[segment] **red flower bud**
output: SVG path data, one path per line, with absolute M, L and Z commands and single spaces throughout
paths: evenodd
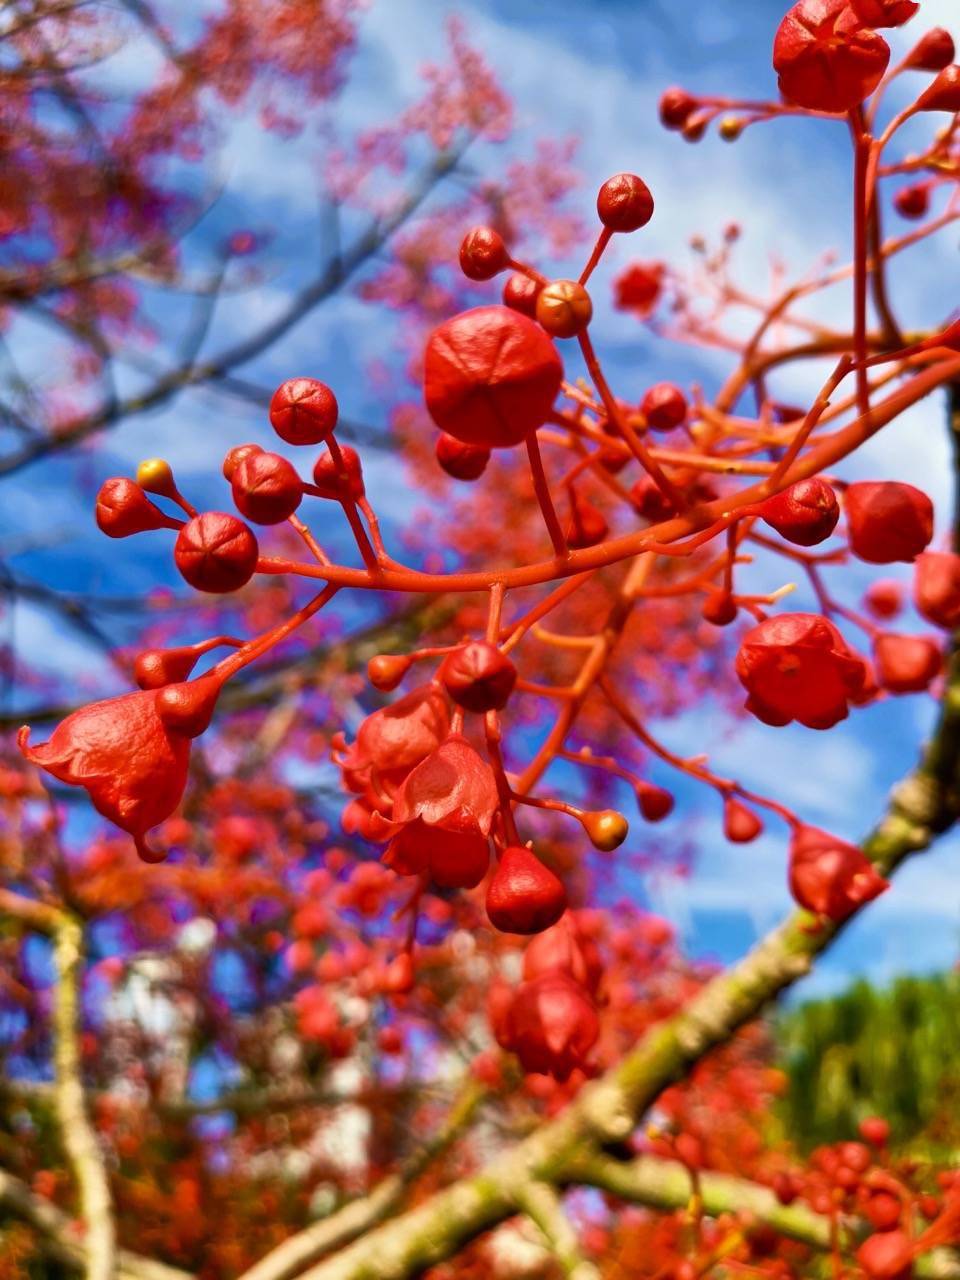
M 943 69 L 932 83 L 917 99 L 917 109 L 921 111 L 933 111 L 953 113 L 960 111 L 960 65 L 953 64 Z
M 917 183 L 900 189 L 894 197 L 893 203 L 898 213 L 905 218 L 914 219 L 923 218 L 929 210 L 930 198 L 929 186 L 925 183 Z
M 885 579 L 872 583 L 865 593 L 864 598 L 865 607 L 873 616 L 883 619 L 889 619 L 898 615 L 903 607 L 903 589 L 902 584 L 894 580 Z
M 542 863 L 531 850 L 524 847 L 511 847 L 504 850 L 495 873 L 488 887 L 486 901 L 487 914 L 494 927 L 501 931 L 526 935 L 539 933 L 557 922 L 567 907 L 566 893 L 562 883 L 553 872 Z
M 913 1271 L 913 1254 L 912 1243 L 908 1235 L 900 1229 L 872 1235 L 857 1249 L 855 1256 L 859 1265 L 871 1280 L 908 1280 Z
M 571 488 L 570 495 L 571 516 L 565 531 L 566 541 L 571 549 L 581 549 L 597 545 L 605 539 L 609 532 L 609 527 L 603 514 L 594 504 Z
M 597 199 L 597 210 L 601 223 L 610 231 L 628 233 L 641 228 L 650 221 L 655 206 L 650 190 L 639 176 L 628 173 L 620 173 L 609 178 L 600 188 Z
M 614 304 L 617 309 L 635 311 L 641 318 L 648 315 L 656 305 L 662 293 L 665 270 L 663 262 L 637 262 L 630 265 L 614 279 Z
M 821 479 L 813 478 L 796 482 L 783 491 L 765 500 L 760 507 L 761 518 L 789 542 L 803 546 L 817 545 L 831 535 L 839 519 L 840 509 L 836 496 L 831 486 Z
M 943 27 L 936 27 L 927 32 L 917 43 L 906 57 L 903 64 L 907 68 L 928 71 L 941 71 L 954 62 L 955 54 L 955 45 L 951 33 Z
M 318 496 L 328 499 L 341 501 L 345 498 L 350 498 L 356 501 L 364 497 L 365 489 L 360 458 L 357 452 L 351 446 L 339 445 L 342 462 L 342 469 L 337 467 L 335 460 L 329 452 L 322 453 L 314 465 L 313 476 L 314 484 L 319 492 Z
M 655 430 L 667 431 L 676 428 L 686 419 L 688 410 L 687 400 L 679 387 L 667 382 L 660 382 L 649 388 L 642 399 L 640 407 L 649 427 Z
M 891 1231 L 899 1226 L 902 1214 L 902 1204 L 897 1196 L 885 1191 L 880 1191 L 871 1195 L 866 1204 L 864 1212 L 867 1219 L 876 1231 Z
M 919 8 L 918 0 L 848 0 L 849 5 L 860 22 L 870 28 L 897 27 L 902 25 L 915 15 Z
M 264 452 L 260 445 L 253 443 L 247 443 L 232 447 L 225 456 L 222 466 L 222 475 L 230 482 L 237 467 L 247 456 Z
M 505 283 L 502 296 L 504 305 L 534 319 L 536 313 L 537 299 L 544 283 L 534 280 L 520 272 L 515 272 L 509 276 Z
M 548 972 L 563 972 L 594 995 L 603 976 L 602 962 L 595 943 L 579 927 L 575 913 L 567 910 L 557 923 L 532 938 L 524 952 L 523 963 L 523 978 L 528 981 Z
M 610 852 L 621 846 L 629 833 L 629 825 L 624 815 L 616 810 L 609 809 L 598 811 L 588 811 L 581 814 L 580 821 L 592 845 L 599 851 Z
M 585 1066 L 589 1054 L 599 1035 L 599 1022 L 594 1004 L 585 990 L 565 973 L 551 972 L 523 984 L 515 992 L 505 1020 L 504 1037 L 499 1042 L 517 1054 L 525 1071 L 548 1074 L 560 1081 L 567 1080 L 573 1070 Z
M 397 687 L 412 665 L 412 659 L 405 655 L 377 655 L 369 660 L 367 667 L 368 679 L 373 686 L 382 691 L 391 691 Z
M 326 440 L 335 429 L 339 412 L 337 400 L 331 388 L 321 381 L 307 377 L 296 377 L 285 381 L 277 388 L 271 400 L 269 416 L 272 427 L 280 438 L 292 445 L 314 445 Z
M 876 1116 L 870 1116 L 861 1121 L 859 1125 L 859 1132 L 864 1141 L 876 1147 L 884 1147 L 888 1141 L 890 1136 L 890 1125 L 884 1118 Z
M 913 593 L 916 608 L 923 617 L 934 624 L 950 630 L 960 626 L 960 556 L 951 552 L 934 552 L 926 551 L 916 558 Z
M 225 637 L 217 636 L 190 646 L 148 649 L 138 655 L 134 664 L 134 675 L 136 682 L 141 689 L 151 689 L 186 680 L 192 671 L 199 658 L 226 641 Z
M 509 255 L 502 236 L 493 228 L 486 226 L 478 226 L 467 232 L 460 246 L 459 255 L 460 266 L 464 275 L 475 281 L 489 281 L 509 265 Z
M 827 917 L 835 923 L 841 923 L 862 905 L 880 895 L 890 886 L 858 847 L 845 842 L 818 828 L 803 825 L 796 828 L 790 846 L 789 886 L 794 899 L 807 910 Z
M 493 645 L 485 641 L 472 641 L 454 650 L 447 655 L 438 672 L 439 679 L 455 703 L 469 711 L 481 713 L 491 710 L 501 710 L 506 704 L 516 683 L 517 673 L 514 664 Z
M 786 14 L 777 31 L 773 52 L 773 65 L 778 74 L 780 90 L 786 100 L 807 109 L 839 113 L 857 106 L 877 87 L 887 67 L 891 51 L 885 41 L 864 23 L 845 0 L 800 0 Z
M 772 1188 L 779 1203 L 785 1206 L 792 1204 L 799 1197 L 800 1189 L 795 1178 L 788 1173 L 781 1172 L 776 1174 L 773 1180 Z
M 551 336 L 562 339 L 571 338 L 584 331 L 589 324 L 593 314 L 592 301 L 585 287 L 575 280 L 560 279 L 546 283 L 538 294 L 536 308 L 536 320 Z
M 541 327 L 522 314 L 501 306 L 486 306 L 458 314 L 435 328 L 428 341 L 425 355 L 424 388 L 427 408 L 437 426 L 464 443 L 490 448 L 516 446 L 546 421 L 560 387 L 563 371 L 557 351 Z
M 141 486 L 126 477 L 115 477 L 104 482 L 97 494 L 95 516 L 99 529 L 111 538 L 122 538 L 143 532 L 163 528 L 180 529 L 181 522 L 168 517 L 149 499 Z
M 718 589 L 708 594 L 701 607 L 701 616 L 707 622 L 717 626 L 726 626 L 735 621 L 738 615 L 738 606 L 730 593 L 722 589 Z
M 644 780 L 639 780 L 634 788 L 640 811 L 645 820 L 652 822 L 658 822 L 664 819 L 672 812 L 675 803 L 673 795 L 664 788 Z
M 630 496 L 640 514 L 652 523 L 658 523 L 676 514 L 675 508 L 669 499 L 658 486 L 651 476 L 644 474 L 635 482 L 630 491 Z
M 259 553 L 257 541 L 251 530 L 239 519 L 227 513 L 206 512 L 193 518 L 181 529 L 175 544 L 174 554 L 177 567 L 188 584 L 201 591 L 218 594 L 235 591 L 247 583 L 255 571 Z
M 750 808 L 735 797 L 728 794 L 724 799 L 723 827 L 726 838 L 733 843 L 748 843 L 757 838 L 764 831 L 764 824 L 758 815 Z
M 661 97 L 659 105 L 659 113 L 661 121 L 668 129 L 678 130 L 682 128 L 690 116 L 699 106 L 699 101 L 683 89 L 676 87 L 671 87 L 664 91 Z
M 745 705 L 759 720 L 771 725 L 784 725 L 795 719 L 810 728 L 825 729 L 847 717 L 849 702 L 856 702 L 865 693 L 868 673 L 865 663 L 849 650 L 837 629 L 825 618 L 818 615 L 795 613 L 771 617 L 750 630 L 743 639 L 736 661 L 736 672 L 749 695 Z
M 869 563 L 911 562 L 926 548 L 933 535 L 933 506 L 928 496 L 914 486 L 900 482 L 858 482 L 849 486 L 844 497 L 850 547 L 857 557 Z
M 881 687 L 892 693 L 908 693 L 926 690 L 934 679 L 941 673 L 943 659 L 941 649 L 935 640 L 927 637 L 885 633 L 876 637 L 873 646 L 873 652 L 877 678 Z
M 464 481 L 476 480 L 483 474 L 489 462 L 491 454 L 489 449 L 481 446 L 466 444 L 445 433 L 441 433 L 437 439 L 435 450 L 437 460 L 442 469 L 453 478 Z
M 294 513 L 302 500 L 303 486 L 299 476 L 288 460 L 274 453 L 261 452 L 244 457 L 236 467 L 231 478 L 233 499 L 240 512 L 255 523 L 269 525 L 281 523 Z

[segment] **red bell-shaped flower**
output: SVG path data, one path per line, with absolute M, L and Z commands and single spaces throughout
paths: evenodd
M 874 28 L 895 27 L 901 26 L 916 14 L 919 8 L 918 0 L 848 0 L 849 5 L 861 22 L 866 26 Z
M 872 646 L 877 679 L 881 687 L 892 693 L 919 692 L 925 690 L 940 673 L 943 663 L 943 656 L 939 644 L 931 637 L 884 633 L 876 637 Z
M 440 827 L 447 831 L 488 835 L 499 801 L 496 783 L 491 769 L 466 739 L 453 734 L 412 770 L 401 783 L 394 798 L 392 819 L 399 823 L 410 823 L 419 819 L 428 826 Z
M 914 486 L 901 482 L 859 482 L 849 486 L 844 497 L 850 548 L 857 557 L 869 563 L 911 562 L 928 546 L 933 534 L 933 506 L 928 496 Z
M 826 916 L 835 923 L 841 923 L 863 904 L 878 896 L 890 886 L 859 848 L 815 827 L 803 825 L 796 828 L 790 844 L 789 884 L 792 895 L 801 906 L 812 912 Z
M 430 826 L 418 819 L 405 825 L 392 839 L 383 856 L 383 862 L 398 874 L 409 875 L 428 873 L 433 882 L 443 888 L 473 888 L 485 877 L 489 864 L 489 845 L 487 837 L 474 832 L 449 831 L 439 826 Z
M 825 617 L 797 612 L 771 617 L 750 630 L 743 639 L 736 661 L 736 672 L 748 693 L 745 707 L 766 724 L 781 726 L 795 720 L 809 728 L 826 729 L 847 717 L 849 703 L 859 702 L 867 691 L 868 671 L 865 663 L 848 649 L 838 630 Z
M 520 986 L 516 991 L 505 1019 L 500 1043 L 518 1056 L 525 1071 L 547 1074 L 562 1082 L 568 1079 L 574 1069 L 583 1068 L 599 1035 L 599 1021 L 596 1008 L 585 989 L 566 973 L 554 971 L 546 973 Z
M 499 864 L 487 890 L 486 907 L 488 917 L 493 925 L 501 931 L 522 934 L 536 934 L 556 923 L 567 907 L 565 887 L 555 874 L 540 861 L 530 849 L 517 846 L 508 848 L 502 853 Z
M 603 976 L 601 957 L 595 943 L 580 926 L 575 913 L 567 910 L 554 925 L 533 937 L 524 952 L 523 965 L 524 980 L 531 980 L 549 972 L 561 972 L 567 974 L 594 996 Z
M 847 111 L 861 103 L 878 85 L 887 67 L 890 51 L 886 41 L 861 20 L 847 0 L 799 0 L 784 17 L 776 34 L 773 51 L 773 63 L 782 95 L 787 101 L 808 109 L 836 113 Z
M 518 445 L 547 420 L 561 385 L 563 370 L 559 355 L 543 329 L 530 318 L 504 306 L 492 305 L 463 312 L 442 323 L 431 334 L 425 351 L 424 388 L 427 409 L 438 427 L 461 442 L 486 448 L 500 448 Z
M 927 551 L 918 556 L 915 565 L 914 588 L 914 602 L 919 613 L 930 622 L 950 630 L 960 626 L 960 556 L 950 552 L 933 552 Z

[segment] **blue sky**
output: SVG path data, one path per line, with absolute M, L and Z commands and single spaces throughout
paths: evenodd
M 618 244 L 597 278 L 600 307 L 593 335 L 621 395 L 636 396 L 656 377 L 716 386 L 728 367 L 722 356 L 666 347 L 601 304 L 617 262 L 661 255 L 682 263 L 692 233 L 714 236 L 732 219 L 745 229 L 738 256 L 743 284 L 764 288 L 772 253 L 805 267 L 831 246 L 845 252 L 849 143 L 841 125 L 788 122 L 752 129 L 732 147 L 713 136 L 695 148 L 659 128 L 655 105 L 662 89 L 673 82 L 707 93 L 771 94 L 770 44 L 785 5 L 779 0 L 480 0 L 370 0 L 350 87 L 337 106 L 337 116 L 361 127 L 389 117 L 418 92 L 420 63 L 443 55 L 443 18 L 457 12 L 517 103 L 517 150 L 544 133 L 578 138 L 583 187 L 575 199 L 589 219 L 595 187 L 612 172 L 631 169 L 644 175 L 658 202 L 655 219 L 631 244 Z M 89 522 L 89 486 L 108 474 L 129 470 L 144 453 L 168 455 L 193 495 L 223 502 L 216 461 L 237 439 L 268 439 L 257 413 L 196 392 L 154 415 L 128 420 L 83 462 L 49 463 L 5 481 L 0 526 L 2 540 L 39 537 L 52 526 L 68 533 L 67 543 L 18 557 L 16 567 L 57 585 L 121 592 L 171 580 L 163 535 L 108 557 Z M 727 724 L 711 726 L 712 763 L 798 807 L 807 818 L 853 839 L 868 829 L 890 787 L 909 765 L 934 713 L 929 700 L 910 697 L 870 708 L 829 734 L 747 724 L 731 735 Z M 650 903 L 676 921 L 691 952 L 731 959 L 787 908 L 782 827 L 749 847 L 729 846 L 720 837 L 713 798 L 684 790 L 682 809 L 695 812 L 700 853 L 693 881 L 648 884 Z M 951 838 L 898 874 L 895 888 L 848 930 L 802 993 L 833 989 L 858 974 L 881 980 L 897 972 L 952 965 L 960 923 L 957 900 L 960 840 Z M 221 218 L 248 225 L 280 225 L 278 255 L 316 227 L 315 184 L 304 149 L 283 146 L 239 121 L 226 150 Z M 346 295 L 300 326 L 248 371 L 267 386 L 294 372 L 337 368 L 337 392 L 346 415 L 376 423 L 383 411 L 363 371 L 379 342 L 365 309 Z M 845 468 L 845 476 L 910 479 L 932 493 L 943 529 L 949 519 L 949 469 L 941 407 L 930 401 L 908 415 Z M 908 325 L 944 315 L 955 305 L 957 232 L 919 254 L 892 278 L 896 305 Z M 17 637 L 42 664 L 81 677 L 97 670 L 90 647 L 26 605 L 16 612 Z M 220 313 L 213 350 L 282 303 L 296 278 L 288 273 L 236 298 Z M 412 504 L 383 463 L 369 470 L 374 503 L 401 520 Z M 896 51 L 922 30 L 955 17 L 956 0 L 924 0 L 920 17 L 891 39 Z M 664 735 L 678 750 L 701 750 L 705 730 L 700 717 L 672 724 Z M 782 399 L 801 400 L 816 391 L 816 372 L 785 377 L 777 388 Z M 120 80 L 145 74 L 136 50 L 112 72 Z M 864 565 L 844 576 L 862 589 L 875 575 Z M 758 570 L 765 589 L 781 584 L 782 568 Z M 840 293 L 823 299 L 825 309 L 847 306 Z M 31 335 L 19 336 L 29 361 Z M 576 264 L 555 263 L 566 275 Z

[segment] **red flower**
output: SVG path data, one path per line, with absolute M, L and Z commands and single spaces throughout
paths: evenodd
M 614 304 L 618 309 L 634 311 L 641 317 L 649 316 L 659 300 L 662 292 L 665 269 L 663 262 L 636 262 L 630 265 L 614 279 Z
M 918 0 L 847 0 L 850 6 L 860 21 L 866 26 L 875 28 L 882 27 L 896 27 L 902 25 L 915 15 L 919 8 Z
M 403 827 L 393 838 L 384 854 L 383 862 L 399 875 L 417 875 L 427 873 L 436 885 L 446 888 L 473 888 L 484 878 L 489 865 L 489 845 L 487 837 L 473 832 L 458 832 L 427 824 L 419 819 Z
M 531 939 L 524 954 L 523 965 L 523 978 L 528 981 L 550 972 L 563 972 L 594 995 L 603 976 L 602 963 L 596 945 L 580 926 L 574 912 L 566 911 L 554 925 Z
M 861 19 L 847 0 L 799 0 L 784 17 L 776 34 L 773 52 L 773 65 L 778 74 L 781 93 L 786 100 L 808 109 L 829 112 L 844 112 L 861 103 L 878 85 L 887 67 L 890 51 L 886 42 Z
M 157 860 L 144 841 L 146 832 L 169 817 L 181 800 L 186 783 L 191 739 L 206 729 L 220 686 L 211 676 L 188 683 L 169 685 L 161 689 L 134 692 L 79 708 L 57 726 L 48 742 L 32 747 L 28 746 L 29 726 L 22 727 L 17 738 L 22 755 L 63 782 L 84 787 L 97 811 L 133 837 L 142 858 Z
M 873 651 L 878 681 L 881 687 L 893 693 L 919 692 L 925 690 L 940 673 L 943 663 L 943 657 L 939 644 L 929 637 L 884 633 L 874 639 Z
M 743 639 L 736 661 L 736 672 L 749 694 L 744 707 L 765 723 L 779 727 L 795 720 L 809 728 L 828 729 L 848 715 L 848 703 L 861 702 L 867 691 L 869 673 L 866 664 L 849 649 L 837 629 L 823 616 L 798 613 L 780 615 L 766 620 L 750 630 Z
M 549 1074 L 559 1081 L 566 1081 L 574 1069 L 583 1068 L 599 1034 L 599 1021 L 595 1005 L 584 988 L 565 972 L 553 971 L 521 984 L 514 993 L 508 1009 L 496 1020 L 495 1033 L 501 1046 L 517 1054 L 525 1071 Z
M 802 825 L 795 830 L 790 847 L 789 886 L 795 900 L 809 911 L 826 916 L 836 923 L 841 923 L 862 905 L 880 895 L 890 886 L 859 848 L 815 827 Z
M 849 486 L 844 497 L 850 548 L 857 557 L 869 563 L 882 564 L 898 561 L 911 562 L 927 547 L 933 535 L 933 506 L 928 496 L 914 486 L 900 482 L 858 482 Z
M 430 335 L 425 354 L 424 389 L 427 408 L 437 427 L 464 443 L 491 449 L 518 445 L 546 421 L 561 385 L 563 367 L 556 349 L 541 327 L 528 317 L 506 307 L 495 305 L 465 311 L 440 324 Z
M 915 561 L 914 600 L 918 612 L 925 618 L 936 625 L 952 630 L 960 624 L 960 556 L 949 552 L 923 552 Z
M 456 735 L 450 737 L 411 771 L 401 784 L 394 799 L 392 819 L 398 823 L 411 823 L 418 819 L 428 826 L 439 827 L 448 832 L 488 835 L 498 806 L 498 793 L 492 770 L 464 738 Z

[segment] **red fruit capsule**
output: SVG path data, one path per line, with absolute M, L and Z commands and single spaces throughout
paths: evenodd
M 272 398 L 269 411 L 270 424 L 280 438 L 292 445 L 314 445 L 326 440 L 335 429 L 339 412 L 337 399 L 328 385 L 314 378 L 299 377 L 285 380 L 277 389 Z
M 850 547 L 857 557 L 869 563 L 912 562 L 928 545 L 933 535 L 933 506 L 928 496 L 911 484 L 892 482 L 860 482 L 849 485 L 844 498 Z
M 174 549 L 175 562 L 184 579 L 192 586 L 204 592 L 219 594 L 237 590 L 248 582 L 255 572 L 259 551 L 257 541 L 251 530 L 237 517 L 222 512 L 206 512 L 191 519 L 180 531 Z
M 516 272 L 508 277 L 503 290 L 503 303 L 508 307 L 532 318 L 536 315 L 537 300 L 544 283 L 534 280 L 522 273 Z
M 513 662 L 487 641 L 472 641 L 454 650 L 446 656 L 438 672 L 439 679 L 454 702 L 465 709 L 477 713 L 503 709 L 506 704 L 516 683 L 517 673 Z
M 597 199 L 597 211 L 601 222 L 609 231 L 628 233 L 637 230 L 650 222 L 654 208 L 654 201 L 649 189 L 638 175 L 627 173 L 620 173 L 609 178 L 600 188 Z
M 356 501 L 364 497 L 365 491 L 361 462 L 358 454 L 351 446 L 339 445 L 342 464 L 339 468 L 329 451 L 324 453 L 316 460 L 313 472 L 313 481 L 321 497 L 341 501 L 349 499 Z
M 773 65 L 778 74 L 780 91 L 786 100 L 807 109 L 837 113 L 852 109 L 870 95 L 880 82 L 889 62 L 890 50 L 885 40 L 863 22 L 845 0 L 799 0 L 784 17 L 776 34 L 773 51 Z
M 649 427 L 656 430 L 666 431 L 676 428 L 686 419 L 688 410 L 687 400 L 680 388 L 670 382 L 660 382 L 649 388 L 642 399 L 640 407 Z
M 927 551 L 916 557 L 913 590 L 914 602 L 919 613 L 933 624 L 951 630 L 960 625 L 960 556 L 951 552 L 933 552 Z
M 943 657 L 940 647 L 936 641 L 928 637 L 885 633 L 876 637 L 872 646 L 878 684 L 889 692 L 901 694 L 926 690 L 942 669 Z
M 438 437 L 435 447 L 436 458 L 441 468 L 453 478 L 463 481 L 472 481 L 477 479 L 483 474 L 490 460 L 491 451 L 484 447 L 466 444 L 445 433 L 441 433 Z
M 111 538 L 122 538 L 143 532 L 163 528 L 179 528 L 181 523 L 165 515 L 148 497 L 140 485 L 125 477 L 115 477 L 104 482 L 97 494 L 95 514 L 96 522 L 100 530 Z
M 724 800 L 723 827 L 726 838 L 733 843 L 748 843 L 757 838 L 764 831 L 764 824 L 758 815 L 746 805 L 735 797 L 727 795 Z
M 539 933 L 553 925 L 560 919 L 567 906 L 566 893 L 562 883 L 553 872 L 542 863 L 531 850 L 518 846 L 505 849 L 487 891 L 486 910 L 491 923 L 500 931 L 527 935 Z
M 699 101 L 680 87 L 670 87 L 662 94 L 659 105 L 659 113 L 661 121 L 667 129 L 680 130 L 687 121 L 689 117 L 699 106 Z
M 955 45 L 951 33 L 943 27 L 932 28 L 921 38 L 906 57 L 904 64 L 906 68 L 928 71 L 941 71 L 955 61 Z
M 563 368 L 555 347 L 541 327 L 526 316 L 502 306 L 487 306 L 461 313 L 435 328 L 425 350 L 424 389 L 427 408 L 437 426 L 464 443 L 490 448 L 517 446 L 548 419 L 562 380 Z
M 464 275 L 475 281 L 485 281 L 491 279 L 505 269 L 509 263 L 509 255 L 502 236 L 493 228 L 486 226 L 478 226 L 467 232 L 460 246 L 459 255 L 460 266 Z
M 839 519 L 840 509 L 835 492 L 829 484 L 817 477 L 796 482 L 780 493 L 765 500 L 760 507 L 761 518 L 789 542 L 802 546 L 813 546 L 825 540 L 833 531 Z
M 263 451 L 245 456 L 235 468 L 231 481 L 234 502 L 243 515 L 258 524 L 269 525 L 281 523 L 296 511 L 303 497 L 303 485 L 296 471 L 288 460 L 277 454 Z

